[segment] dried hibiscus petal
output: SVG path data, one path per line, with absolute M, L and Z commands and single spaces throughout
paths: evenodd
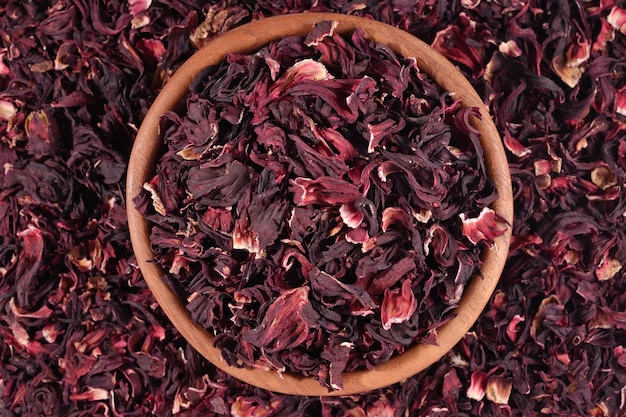
M 7 0 L 0 10 L 0 402 L 6 415 L 135 416 L 255 415 L 384 416 L 623 416 L 626 409 L 626 274 L 616 266 L 625 264 L 626 163 L 624 58 L 626 49 L 624 0 L 533 1 L 435 0 L 325 1 L 63 1 L 47 2 Z M 196 49 L 239 23 L 274 15 L 322 10 L 364 16 L 395 25 L 431 43 L 441 31 L 437 47 L 459 64 L 490 109 L 507 150 L 515 198 L 514 238 L 505 269 L 491 304 L 457 346 L 437 364 L 396 385 L 365 394 L 330 398 L 286 396 L 257 389 L 216 370 L 186 343 L 157 308 L 139 273 L 128 240 L 123 180 L 133 137 L 154 98 L 174 70 Z M 312 271 L 322 271 L 354 291 L 409 252 L 421 267 L 412 272 L 419 314 L 385 332 L 380 322 L 381 296 L 369 296 L 377 307 L 366 308 L 358 301 L 343 310 L 317 305 L 320 295 L 310 290 L 310 303 L 324 314 L 310 346 L 268 354 L 233 336 L 220 346 L 226 358 L 265 370 L 286 369 L 315 376 L 331 386 L 339 386 L 338 369 L 378 363 L 393 355 L 398 342 L 418 331 L 415 342 L 434 343 L 440 310 L 454 301 L 455 283 L 466 281 L 475 272 L 474 257 L 464 258 L 467 239 L 460 236 L 459 263 L 448 270 L 451 279 L 441 281 L 432 253 L 422 253 L 433 223 L 453 231 L 462 224 L 458 216 L 466 199 L 446 198 L 439 207 L 418 207 L 397 172 L 380 181 L 377 162 L 362 158 L 370 139 L 368 127 L 390 119 L 407 121 L 405 129 L 381 139 L 374 152 L 422 149 L 431 161 L 444 161 L 453 175 L 473 158 L 439 114 L 451 104 L 423 74 L 409 70 L 408 82 L 384 83 L 378 68 L 395 78 L 414 65 L 409 59 L 393 69 L 388 53 L 356 33 L 349 39 L 338 38 L 329 22 L 308 40 L 319 39 L 315 55 L 301 42 L 286 38 L 255 58 L 230 59 L 244 66 L 226 76 L 219 102 L 188 107 L 186 127 L 167 134 L 180 158 L 158 173 L 164 179 L 148 183 L 164 207 L 158 214 L 147 189 L 139 202 L 150 209 L 155 248 L 173 272 L 162 277 L 184 298 L 192 293 L 191 279 L 208 292 L 207 280 L 219 289 L 212 305 L 199 304 L 204 315 L 210 307 L 218 324 L 209 331 L 231 328 L 235 334 L 258 327 L 269 303 L 285 290 L 303 286 Z M 380 230 L 363 243 L 347 243 L 348 228 L 339 203 L 330 212 L 319 206 L 288 207 L 282 236 L 266 249 L 270 259 L 232 249 L 234 222 L 242 216 L 239 205 L 206 208 L 191 200 L 175 178 L 233 146 L 239 162 L 272 171 L 283 200 L 290 200 L 289 179 L 332 176 L 352 182 L 375 207 Z M 250 130 L 245 105 L 233 105 L 233 87 L 268 89 L 264 79 L 254 76 L 262 66 L 274 82 L 301 58 L 321 62 L 336 79 L 354 79 L 348 90 L 325 88 L 334 105 L 305 95 L 271 102 L 258 120 L 268 120 Z M 496 373 L 514 381 L 506 405 L 484 398 L 488 378 Z M 569 48 L 573 74 L 585 68 L 577 84 L 571 89 L 551 65 L 556 56 L 566 66 Z M 560 169 L 535 177 L 535 160 L 553 161 L 562 158 Z M 26 246 L 30 226 L 42 232 L 43 248 Z M 84 267 L 97 240 L 102 248 L 98 268 Z M 477 190 L 472 174 L 460 176 L 457 190 Z M 584 63 L 574 57 L 590 43 L 590 55 Z M 359 234 L 371 231 L 362 211 Z M 337 110 L 355 120 L 355 126 L 345 125 Z M 302 150 L 294 149 L 290 134 L 300 138 Z M 332 303 L 353 298 L 344 294 L 324 301 Z M 164 376 L 160 365 L 149 356 L 167 360 Z M 32 276 L 31 267 L 41 254 L 42 261 Z M 18 294 L 28 294 L 26 306 L 18 301 Z M 466 217 L 475 218 L 487 201 Z M 542 299 L 558 298 L 542 309 Z M 162 132 L 182 122 L 165 123 Z M 357 278 L 349 267 L 360 266 Z
M 223 63 L 205 71 L 191 84 L 185 113 L 163 115 L 162 129 L 165 146 L 155 175 L 144 187 L 145 193 L 135 201 L 154 223 L 151 238 L 158 260 L 185 294 L 193 319 L 216 333 L 215 343 L 230 364 L 294 371 L 317 378 L 332 389 L 341 389 L 343 371 L 382 362 L 414 342 L 437 343 L 437 329 L 451 318 L 467 282 L 479 269 L 481 244 L 491 245 L 506 227 L 488 206 L 498 194 L 486 176 L 484 156 L 470 117 L 479 117 L 475 109 L 465 108 L 418 70 L 415 58 L 399 58 L 386 46 L 367 41 L 359 30 L 346 40 L 334 32 L 335 22 L 320 22 L 307 37 L 295 37 L 272 43 L 253 55 L 230 55 Z
M 392 290 L 386 289 L 384 295 L 381 307 L 381 319 L 383 328 L 389 330 L 394 323 L 401 323 L 409 319 L 413 314 L 417 307 L 416 299 L 411 287 L 411 281 L 406 279 L 400 288 Z
M 267 310 L 259 327 L 242 333 L 242 339 L 271 353 L 278 351 L 291 349 L 298 346 L 309 338 L 309 330 L 318 325 L 319 315 L 312 307 L 308 298 L 309 287 L 301 287 L 286 291 L 273 301 Z

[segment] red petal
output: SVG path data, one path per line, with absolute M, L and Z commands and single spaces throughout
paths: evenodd
M 482 400 L 485 394 L 486 379 L 487 375 L 485 372 L 478 370 L 472 373 L 471 378 L 470 386 L 467 390 L 466 394 L 467 398 L 473 399 L 478 401 Z
M 9 67 L 5 64 L 4 59 L 7 54 L 7 50 L 8 49 L 4 48 L 0 52 L 0 75 L 7 75 L 11 74 Z
M 499 376 L 490 376 L 485 389 L 487 399 L 497 404 L 501 404 L 503 405 L 508 404 L 509 399 L 512 389 L 513 383 L 510 379 Z
M 309 330 L 311 326 L 315 325 L 318 319 L 308 299 L 309 287 L 298 287 L 284 292 L 272 302 L 264 316 L 261 324 L 256 329 L 245 331 L 242 336 L 244 340 L 264 349 L 270 353 L 291 349 L 303 343 L 309 336 Z
M 614 277 L 622 268 L 621 263 L 617 259 L 613 259 L 609 258 L 608 254 L 605 254 L 598 268 L 595 272 L 597 279 L 601 281 L 605 281 L 610 279 Z
M 298 62 L 288 69 L 286 70 L 285 74 L 272 85 L 269 96 L 269 100 L 273 100 L 281 96 L 285 90 L 289 88 L 292 85 L 297 85 L 306 80 L 318 81 L 332 79 L 333 77 L 323 64 L 312 59 L 305 59 Z
M 152 1 L 150 0 L 128 0 L 129 8 L 132 16 L 135 16 L 147 10 L 150 6 Z
M 403 228 L 408 230 L 412 228 L 412 221 L 410 215 L 404 210 L 400 208 L 396 207 L 388 207 L 383 211 L 382 218 L 381 226 L 382 230 L 386 233 L 388 229 L 391 225 L 398 225 Z
M 507 336 L 508 336 L 511 341 L 516 342 L 518 337 L 517 332 L 518 332 L 516 328 L 519 323 L 525 321 L 525 318 L 519 315 L 515 315 L 508 325 L 506 331 Z
M 10 120 L 17 113 L 17 109 L 16 108 L 11 102 L 4 100 L 0 100 L 0 120 Z
M 531 151 L 529 148 L 525 147 L 507 131 L 505 131 L 504 138 L 504 144 L 507 149 L 516 156 L 521 157 L 525 156 L 531 153 Z
M 510 41 L 500 43 L 499 48 L 498 48 L 501 53 L 509 57 L 513 58 L 518 57 L 522 55 L 522 51 L 521 50 L 515 41 L 516 40 L 508 40 Z
M 332 177 L 320 177 L 315 179 L 300 178 L 290 181 L 291 185 L 290 190 L 294 195 L 294 203 L 299 206 L 304 206 L 308 204 L 323 204 L 330 205 L 340 203 L 351 203 L 358 199 L 361 195 L 357 187 L 343 180 Z
M 417 307 L 416 299 L 411 287 L 411 280 L 405 280 L 400 289 L 391 290 L 386 289 L 384 293 L 383 302 L 381 306 L 381 320 L 384 329 L 389 330 L 393 324 L 401 323 L 411 318 Z
M 462 223 L 462 233 L 474 244 L 484 241 L 491 246 L 494 242 L 496 237 L 503 235 L 505 233 L 505 229 L 499 229 L 496 213 L 492 209 L 485 207 L 481 212 L 477 218 L 467 218 L 463 212 L 460 216 Z
M 607 44 L 615 39 L 615 31 L 613 27 L 605 18 L 601 18 L 602 25 L 599 33 L 595 41 L 592 46 L 592 50 L 601 54 L 607 54 Z
M 610 13 L 607 17 L 607 22 L 611 24 L 614 28 L 620 31 L 621 33 L 626 34 L 626 10 L 616 6 L 612 8 Z
M 69 396 L 70 400 L 77 401 L 97 401 L 106 400 L 109 398 L 109 394 L 108 390 L 100 388 L 94 388 L 88 386 L 82 393 L 78 394 L 72 394 Z
M 346 240 L 351 243 L 357 244 L 359 243 L 363 243 L 369 240 L 369 235 L 366 228 L 357 228 L 349 231 L 346 235 Z

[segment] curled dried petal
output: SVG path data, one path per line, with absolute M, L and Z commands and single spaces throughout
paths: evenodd
M 486 398 L 491 401 L 495 403 L 504 405 L 509 403 L 510 396 L 513 386 L 513 381 L 508 378 L 500 376 L 493 375 L 488 378 L 485 390 Z
M 606 19 L 608 23 L 612 25 L 615 29 L 620 31 L 621 33 L 626 34 L 626 9 L 616 6 L 614 6 L 609 14 Z
M 485 388 L 487 384 L 487 375 L 484 371 L 477 370 L 472 373 L 471 378 L 470 385 L 467 390 L 466 395 L 468 398 L 479 401 L 483 399 L 485 395 Z
M 321 177 L 316 179 L 298 178 L 290 181 L 291 185 L 290 190 L 294 195 L 294 203 L 299 206 L 304 206 L 310 204 L 325 204 L 352 203 L 360 197 L 360 193 L 357 187 L 352 184 L 340 179 L 331 177 Z
M 393 290 L 385 289 L 383 300 L 381 307 L 381 320 L 384 329 L 389 330 L 393 324 L 402 323 L 407 320 L 410 319 L 416 310 L 417 304 L 411 285 L 411 281 L 407 279 L 403 283 L 401 287 Z
M 482 241 L 486 242 L 489 246 L 493 245 L 495 238 L 504 234 L 506 230 L 499 226 L 499 221 L 496 214 L 492 209 L 485 207 L 481 212 L 477 218 L 467 218 L 465 214 L 463 213 L 459 215 L 463 224 L 462 228 L 462 232 L 473 244 L 477 244 Z
M 242 339 L 271 353 L 295 348 L 306 340 L 310 329 L 318 325 L 319 316 L 312 307 L 308 298 L 309 287 L 304 286 L 285 291 L 273 301 L 266 312 L 260 325 L 254 329 L 243 332 Z

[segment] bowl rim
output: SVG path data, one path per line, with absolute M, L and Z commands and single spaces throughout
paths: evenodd
M 268 390 L 285 394 L 316 396 L 350 395 L 385 387 L 410 377 L 436 362 L 458 343 L 478 318 L 494 291 L 504 268 L 510 244 L 513 219 L 513 197 L 508 163 L 500 136 L 487 108 L 469 82 L 452 63 L 421 40 L 398 28 L 371 19 L 341 14 L 308 12 L 269 17 L 254 21 L 235 28 L 216 37 L 190 57 L 173 75 L 156 98 L 146 115 L 136 136 L 129 161 L 126 185 L 126 198 L 128 223 L 132 247 L 142 274 L 160 306 L 175 327 L 191 345 L 217 368 L 246 383 Z M 463 99 L 463 106 L 478 107 L 481 117 L 472 119 L 473 126 L 482 132 L 480 139 L 484 150 L 487 173 L 498 189 L 499 197 L 490 207 L 511 225 L 503 236 L 496 238 L 494 248 L 483 251 L 481 275 L 474 276 L 466 287 L 456 312 L 456 316 L 438 329 L 438 345 L 417 344 L 370 370 L 360 369 L 343 374 L 343 390 L 331 390 L 312 378 L 292 373 L 281 373 L 249 367 L 238 368 L 230 366 L 224 361 L 218 348 L 213 347 L 213 336 L 192 319 L 183 302 L 161 277 L 166 273 L 156 264 L 149 242 L 149 225 L 133 203 L 133 199 L 153 176 L 160 148 L 158 137 L 161 115 L 180 106 L 187 94 L 187 86 L 205 67 L 220 63 L 228 53 L 253 53 L 272 41 L 291 35 L 306 35 L 314 24 L 323 20 L 338 21 L 337 32 L 345 35 L 360 27 L 367 39 L 388 45 L 400 56 L 416 58 L 418 67 L 432 78 L 439 86 Z

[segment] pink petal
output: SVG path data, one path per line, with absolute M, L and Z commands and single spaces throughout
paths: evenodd
M 615 96 L 614 100 L 615 106 L 615 112 L 620 114 L 624 116 L 626 116 L 626 85 L 615 92 Z
M 473 399 L 479 401 L 483 399 L 485 395 L 485 390 L 487 374 L 483 371 L 477 370 L 472 373 L 471 377 L 470 386 L 467 390 L 466 394 L 467 398 Z
M 617 363 L 624 368 L 626 368 L 626 348 L 623 347 L 625 346 L 619 345 L 613 349 L 613 353 Z
M 468 9 L 473 9 L 477 7 L 480 4 L 481 0 L 461 0 L 461 2 L 460 2 L 462 7 Z
M 616 6 L 612 8 L 610 13 L 607 17 L 607 22 L 612 25 L 615 29 L 619 30 L 621 33 L 626 34 L 626 10 Z
M 250 228 L 243 224 L 244 222 L 236 221 L 233 234 L 233 249 L 240 249 L 248 251 L 250 253 L 260 253 L 259 236 L 254 233 Z
M 136 46 L 137 50 L 141 52 L 145 61 L 149 63 L 154 64 L 159 63 L 164 55 L 165 55 L 166 49 L 162 41 L 158 39 L 143 39 L 138 42 Z
M 396 207 L 388 207 L 383 211 L 382 218 L 381 227 L 383 232 L 387 232 L 388 228 L 392 225 L 398 225 L 405 229 L 410 229 L 412 226 L 412 221 L 410 215 L 404 210 L 400 208 Z
M 466 218 L 465 213 L 459 214 L 462 221 L 462 233 L 474 244 L 484 241 L 491 246 L 497 237 L 503 235 L 506 230 L 502 229 L 498 226 L 499 222 L 496 213 L 492 209 L 485 207 L 481 212 L 477 218 Z
M 255 397 L 247 398 L 240 395 L 232 404 L 230 410 L 231 415 L 235 417 L 269 417 L 275 414 L 273 409 L 270 404 L 263 403 Z
M 506 130 L 503 138 L 505 147 L 513 154 L 519 157 L 523 157 L 531 153 L 531 151 L 529 148 L 525 147 L 507 131 Z
M 325 20 L 327 21 L 322 21 L 314 25 L 313 30 L 307 36 L 305 40 L 305 45 L 310 46 L 316 46 L 326 37 L 332 37 L 335 30 L 339 23 L 338 21 L 333 21 Z
M 525 321 L 525 318 L 519 315 L 515 315 L 508 325 L 506 331 L 507 336 L 508 336 L 511 341 L 516 342 L 518 337 L 517 333 L 518 331 L 516 328 L 519 323 Z
M 368 406 L 366 415 L 372 417 L 394 417 L 398 414 L 395 406 L 394 408 L 384 396 L 381 399 L 376 401 L 369 406 Z
M 452 25 L 448 25 L 445 29 L 438 31 L 431 46 L 436 50 L 448 58 L 466 66 L 472 71 L 473 75 L 477 77 L 482 75 L 484 71 L 483 59 L 479 50 L 469 45 L 465 36 L 459 27 Z
M 7 54 L 7 48 L 3 48 L 0 52 L 0 75 L 7 75 L 11 74 L 10 68 L 5 64 L 5 57 Z
M 552 68 L 565 84 L 572 88 L 576 86 L 586 69 L 588 60 L 590 56 L 591 45 L 590 42 L 579 34 L 577 34 L 575 41 L 570 45 L 565 54 L 556 56 L 552 60 Z
M 45 304 L 37 310 L 32 312 L 23 309 L 18 306 L 15 301 L 15 298 L 11 298 L 9 302 L 10 309 L 15 317 L 20 318 L 32 318 L 37 319 L 48 318 L 52 315 L 53 311 Z
M 333 129 L 329 128 L 320 128 L 319 131 L 322 137 L 323 137 L 335 148 L 336 148 L 339 154 L 339 158 L 344 161 L 348 161 L 353 159 L 356 156 L 357 152 L 353 145 L 340 133 Z
M 417 307 L 416 299 L 411 287 L 411 281 L 407 279 L 403 283 L 401 289 L 397 288 L 393 290 L 385 289 L 383 300 L 381 307 L 381 319 L 384 329 L 389 330 L 393 324 L 401 323 L 411 318 Z
M 343 222 L 350 228 L 355 229 L 359 227 L 364 219 L 364 215 L 361 211 L 357 210 L 354 204 L 343 204 L 339 210 L 340 216 Z
M 538 176 L 549 174 L 551 171 L 552 165 L 551 161 L 543 159 L 540 159 L 533 162 L 535 175 Z
M 330 205 L 340 203 L 351 203 L 357 200 L 361 195 L 358 188 L 352 184 L 340 179 L 332 177 L 321 177 L 314 179 L 303 178 L 301 177 L 291 181 L 290 192 L 294 193 L 294 203 L 299 206 L 304 206 L 310 204 L 315 204 Z
M 297 85 L 303 81 L 308 80 L 316 81 L 327 80 L 334 78 L 328 71 L 323 64 L 312 59 L 305 59 L 298 62 L 288 69 L 286 70 L 285 74 L 276 81 L 272 86 L 269 96 L 270 101 L 280 97 L 284 91 L 288 89 L 292 85 Z
M 599 33 L 597 37 L 592 46 L 592 50 L 599 53 L 603 54 L 607 53 L 607 44 L 615 39 L 615 32 L 614 28 L 605 18 L 601 18 L 602 25 Z
M 396 121 L 392 119 L 388 119 L 374 125 L 372 124 L 366 124 L 369 132 L 369 136 L 368 153 L 373 153 L 382 140 L 392 134 L 397 132 L 401 130 L 405 125 L 404 119 L 400 119 L 400 122 L 396 122 Z
M 260 325 L 252 330 L 244 331 L 242 335 L 243 340 L 263 349 L 270 353 L 291 349 L 303 343 L 309 336 L 309 329 L 317 324 L 319 317 L 308 300 L 309 288 L 304 286 L 283 291 L 281 295 L 274 300 L 267 310 Z
M 56 329 L 56 323 L 48 323 L 42 330 L 42 334 L 45 340 L 49 343 L 54 343 L 59 335 L 63 333 Z
M 208 207 L 202 217 L 202 222 L 213 229 L 220 232 L 228 232 L 232 231 L 233 226 L 234 222 L 231 211 L 226 208 L 219 208 Z
M 0 100 L 0 120 L 9 120 L 12 118 L 17 114 L 17 110 L 15 106 L 10 102 L 5 100 Z
M 356 406 L 346 411 L 343 415 L 343 417 L 367 417 L 368 415 L 364 409 L 360 406 Z

